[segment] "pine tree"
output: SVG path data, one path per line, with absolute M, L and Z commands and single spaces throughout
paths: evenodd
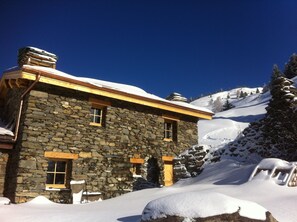
M 290 58 L 289 62 L 285 65 L 285 68 L 284 73 L 285 77 L 290 79 L 296 76 L 297 76 L 297 54 L 294 53 Z
M 256 94 L 260 93 L 259 89 L 257 87 Z
M 272 98 L 269 103 L 266 109 L 267 113 L 263 123 L 263 134 L 266 144 L 270 144 L 270 146 L 276 148 L 280 153 L 280 157 L 284 159 L 291 160 L 297 160 L 297 135 L 297 93 L 296 89 L 293 85 L 293 81 L 290 80 L 282 76 L 277 77 L 271 83 L 271 94 Z
M 276 80 L 278 77 L 283 76 L 282 72 L 281 72 L 276 64 L 274 64 L 273 67 L 273 69 L 269 85 L 269 89 L 271 90 L 271 86 L 274 80 Z
M 223 106 L 223 111 L 229 110 L 230 109 L 235 107 L 230 103 L 228 99 L 227 99 L 225 104 Z

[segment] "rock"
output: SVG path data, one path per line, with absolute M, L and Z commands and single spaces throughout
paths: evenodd
M 142 215 L 141 222 L 183 222 L 187 221 L 196 222 L 262 222 L 278 222 L 265 208 L 254 202 L 237 199 L 220 193 L 205 191 L 199 192 L 188 192 L 170 195 L 149 202 L 144 209 Z
M 183 222 L 187 221 L 192 222 L 277 222 L 277 220 L 272 216 L 270 212 L 266 212 L 266 220 L 261 220 L 253 219 L 245 217 L 240 216 L 240 215 L 237 211 L 236 213 L 230 214 L 225 214 L 207 217 L 205 218 L 195 218 L 187 220 L 186 219 L 186 218 L 175 216 L 168 216 L 165 218 L 161 218 L 152 220 L 148 220 L 146 221 L 155 222 Z M 140 221 L 143 222 L 145 221 Z

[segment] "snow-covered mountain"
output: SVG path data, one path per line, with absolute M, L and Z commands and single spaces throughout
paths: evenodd
M 207 96 L 201 97 L 191 102 L 191 104 L 201 107 L 204 107 L 215 112 L 221 111 L 219 105 L 223 109 L 223 105 L 227 102 L 227 99 L 232 105 L 237 106 L 247 103 L 251 100 L 255 99 L 255 96 L 249 96 L 251 95 L 255 95 L 256 93 L 256 97 L 263 91 L 263 87 L 251 88 L 246 87 L 242 87 L 240 88 L 236 88 L 231 90 L 218 92 Z
M 266 112 L 265 109 L 271 97 L 269 92 L 263 93 L 256 93 L 257 89 L 262 92 L 262 88 L 258 88 L 238 88 L 228 91 L 221 92 L 213 94 L 209 96 L 203 97 L 191 102 L 194 105 L 205 107 L 213 110 L 213 104 L 211 104 L 213 99 L 217 100 L 219 98 L 222 103 L 226 103 L 227 98 L 234 107 L 228 110 L 220 112 L 215 113 L 212 120 L 207 121 L 201 120 L 198 122 L 199 136 L 199 145 L 206 145 L 213 149 L 219 148 L 232 141 L 239 136 L 244 129 L 248 126 L 250 122 L 255 121 L 263 117 Z M 238 98 L 238 91 L 243 91 L 249 94 L 244 98 Z
M 212 155 L 217 150 L 219 150 L 242 135 L 243 130 L 248 127 L 250 123 L 262 119 L 266 113 L 266 108 L 271 98 L 270 92 L 268 91 L 264 93 L 256 93 L 256 91 L 262 91 L 261 87 L 256 88 L 239 88 L 214 94 L 209 96 L 203 97 L 191 102 L 192 104 L 213 109 L 213 103 L 211 102 L 214 98 L 216 101 L 219 97 L 223 104 L 228 98 L 229 101 L 234 107 L 228 110 L 215 113 L 212 120 L 208 121 L 202 120 L 198 121 L 199 137 L 199 145 L 204 145 L 208 151 L 208 155 Z M 238 91 L 241 90 L 249 94 L 244 98 L 238 98 Z M 297 77 L 293 79 L 295 88 L 297 85 Z M 253 162 L 258 162 L 259 158 L 255 158 Z

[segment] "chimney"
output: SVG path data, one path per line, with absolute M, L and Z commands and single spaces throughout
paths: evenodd
M 186 97 L 183 97 L 181 94 L 174 92 L 170 94 L 166 99 L 170 101 L 175 101 L 186 102 L 188 101 Z
M 58 58 L 55 54 L 48 52 L 44 50 L 33 47 L 23 47 L 18 50 L 18 66 L 20 67 L 24 65 L 41 66 L 55 69 L 56 67 L 56 63 Z

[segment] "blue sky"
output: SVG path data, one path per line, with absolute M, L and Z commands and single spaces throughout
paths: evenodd
M 297 0 L 291 0 L 187 0 L 97 0 L 72 1 L 60 0 L 27 1 L 19 0 L 0 0 L 0 68 L 1 72 L 8 68 L 16 65 L 18 48 L 25 46 L 34 46 L 56 54 L 59 58 L 57 68 L 62 71 L 77 76 L 82 76 L 134 85 L 159 96 L 165 97 L 174 91 L 182 94 L 187 97 L 195 97 L 222 89 L 229 89 L 242 86 L 257 87 L 267 83 L 270 77 L 273 64 L 278 64 L 281 70 L 292 54 L 297 52 Z

